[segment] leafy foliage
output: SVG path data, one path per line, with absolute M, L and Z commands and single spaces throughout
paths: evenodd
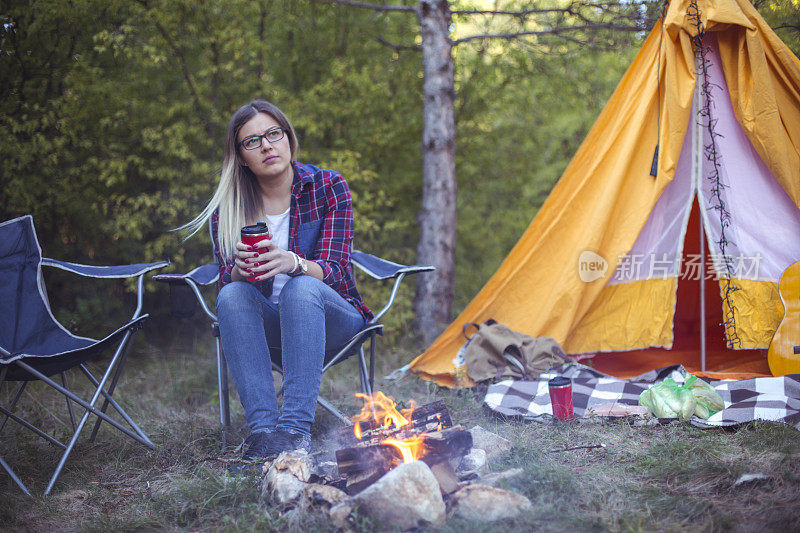
M 753 0 L 754 5 L 772 28 L 789 48 L 793 51 L 795 55 L 800 55 L 800 1 L 796 0 Z
M 32 213 L 46 256 L 104 265 L 170 258 L 179 271 L 209 260 L 209 239 L 203 234 L 186 241 L 172 230 L 198 214 L 216 186 L 226 120 L 238 106 L 256 97 L 274 101 L 292 118 L 301 140 L 300 160 L 339 169 L 352 184 L 358 247 L 404 263 L 415 259 L 421 189 L 420 141 L 422 128 L 421 59 L 412 46 L 419 41 L 417 21 L 407 13 L 374 12 L 318 2 L 286 0 L 203 2 L 183 0 L 138 0 L 118 3 L 99 0 L 8 0 L 0 13 L 0 213 L 3 219 Z M 465 305 L 493 272 L 535 214 L 570 159 L 638 48 L 642 35 L 587 32 L 570 36 L 542 36 L 521 42 L 481 39 L 455 47 L 459 201 L 456 307 Z M 109 312 L 120 297 L 128 298 L 131 285 L 80 298 L 71 277 L 48 272 L 48 284 L 59 318 L 89 334 L 84 328 Z M 797 0 L 763 0 L 758 7 L 797 51 Z M 497 30 L 508 24 L 497 17 L 457 16 L 452 29 L 455 38 L 467 30 Z M 151 286 L 148 307 L 156 315 L 166 308 L 164 290 Z M 658 5 L 630 7 L 628 15 L 652 21 Z M 470 9 L 485 3 L 462 0 L 452 2 L 453 9 Z M 518 9 L 530 2 L 496 2 L 499 8 Z M 368 303 L 378 296 L 366 288 Z M 74 307 L 64 308 L 58 302 L 75 302 Z M 412 293 L 400 294 L 403 306 Z

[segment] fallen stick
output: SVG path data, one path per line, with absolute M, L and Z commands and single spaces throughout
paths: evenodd
M 553 453 L 571 451 L 581 449 L 586 449 L 605 448 L 605 444 L 601 443 L 600 444 L 588 445 L 569 447 L 561 449 L 549 450 L 548 453 Z

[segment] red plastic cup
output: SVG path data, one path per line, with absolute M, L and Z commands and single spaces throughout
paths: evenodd
M 243 227 L 241 230 L 241 239 L 243 243 L 249 246 L 254 246 L 258 243 L 266 239 L 271 239 L 271 234 L 267 225 L 264 221 L 259 223 Z M 255 275 L 247 277 L 249 282 L 255 282 Z M 255 262 L 254 266 L 259 266 L 259 264 Z
M 567 378 L 559 376 L 550 380 L 548 384 L 552 407 L 553 415 L 562 422 L 570 421 L 574 419 L 571 380 Z

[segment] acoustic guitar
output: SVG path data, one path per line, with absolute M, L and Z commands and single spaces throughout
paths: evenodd
M 780 295 L 785 310 L 783 318 L 771 341 L 768 353 L 768 362 L 770 370 L 775 377 L 788 374 L 800 374 L 800 260 L 787 268 L 781 276 L 779 287 Z

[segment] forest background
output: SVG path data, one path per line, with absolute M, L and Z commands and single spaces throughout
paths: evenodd
M 299 160 L 341 171 L 352 188 L 357 234 L 355 247 L 402 263 L 416 261 L 421 190 L 422 83 L 419 26 L 415 17 L 308 0 L 215 1 L 147 0 L 112 2 L 105 0 L 5 0 L 0 15 L 0 221 L 32 213 L 45 256 L 76 262 L 107 265 L 171 259 L 171 271 L 184 272 L 211 259 L 209 235 L 202 233 L 185 242 L 174 229 L 199 214 L 216 186 L 227 119 L 237 107 L 257 97 L 281 106 L 293 122 L 300 140 Z M 647 32 L 609 32 L 477 40 L 454 47 L 458 207 L 454 314 L 466 305 L 494 271 L 534 217 L 637 52 Z M 71 274 L 46 271 L 47 287 L 59 320 L 85 335 L 108 332 L 109 316 L 120 312 L 119 299 L 132 299 L 132 285 L 76 283 Z M 760 0 L 755 6 L 796 54 L 800 51 L 800 2 L 796 0 Z M 149 338 L 169 342 L 167 290 L 150 282 L 145 309 L 157 318 L 148 325 Z M 515 21 L 499 14 L 454 18 L 450 34 L 512 31 Z M 413 286 L 403 291 L 389 331 L 411 330 Z M 524 9 L 533 2 L 453 0 L 451 8 Z M 656 21 L 660 3 L 642 4 L 641 20 L 648 31 Z M 360 284 L 368 303 L 379 298 L 375 288 Z M 536 6 L 557 6 L 561 0 L 549 0 Z M 415 0 L 397 1 L 395 5 L 415 5 Z

